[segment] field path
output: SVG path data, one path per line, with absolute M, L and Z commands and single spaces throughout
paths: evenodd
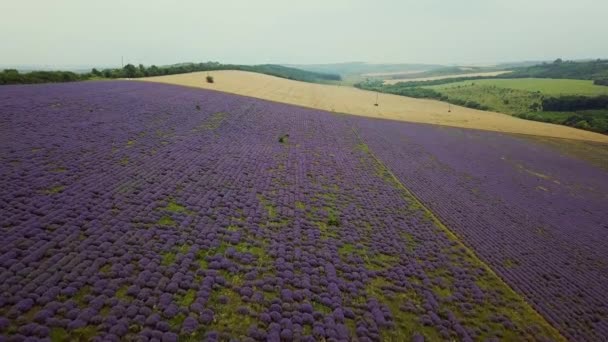
M 447 103 L 431 100 L 419 99 L 387 94 L 379 94 L 379 107 L 374 106 L 377 93 L 350 87 L 318 84 L 295 81 L 256 73 L 240 71 L 216 71 L 210 73 L 216 81 L 211 84 L 204 81 L 207 72 L 151 77 L 138 80 L 163 83 L 210 89 L 312 108 L 364 116 L 466 128 L 573 139 L 608 143 L 608 136 L 564 126 L 525 120 L 498 113 L 478 110 L 452 105 L 449 113 Z

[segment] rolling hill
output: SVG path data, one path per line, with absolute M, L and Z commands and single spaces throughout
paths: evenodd
M 299 82 L 250 72 L 228 71 L 211 72 L 216 82 L 212 84 L 205 82 L 206 73 L 193 73 L 145 78 L 138 79 L 147 82 L 156 82 L 210 89 L 324 110 L 372 117 L 476 129 L 583 140 L 602 142 L 608 142 L 608 136 L 563 126 L 525 120 L 498 113 L 478 110 L 457 106 L 434 100 L 417 99 L 387 94 L 379 94 L 378 100 L 379 106 L 374 106 L 377 93 L 349 87 Z

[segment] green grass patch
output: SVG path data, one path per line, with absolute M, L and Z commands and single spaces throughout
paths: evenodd
M 335 209 L 330 207 L 326 207 L 324 208 L 328 215 L 327 226 L 332 226 L 339 227 L 341 223 L 339 217 L 339 212 Z
M 306 207 L 304 203 L 300 201 L 296 201 L 295 203 L 295 207 L 300 210 L 305 210 Z
M 99 313 L 102 317 L 106 317 L 110 314 L 111 310 L 111 307 L 107 306 L 103 306 L 100 311 Z
M 324 314 L 328 314 L 332 312 L 332 308 L 314 300 L 313 300 L 311 304 L 312 304 L 314 310 L 318 312 L 320 312 Z
M 186 317 L 183 313 L 179 313 L 168 321 L 169 324 L 172 330 L 177 331 L 180 329 L 183 322 L 186 318 Z
M 84 286 L 74 295 L 73 299 L 81 308 L 85 307 L 87 304 L 84 299 L 85 296 L 91 293 L 91 287 L 89 286 Z
M 386 254 L 382 253 L 380 253 L 373 255 L 368 254 L 364 256 L 365 263 L 365 267 L 370 270 L 378 270 L 376 271 L 384 270 L 391 267 L 396 265 L 399 261 L 399 257 Z
M 68 341 L 70 340 L 70 336 L 67 331 L 63 328 L 57 327 L 53 327 L 50 331 L 50 338 L 52 342 L 59 342 Z
M 48 188 L 44 190 L 44 193 L 49 194 L 54 194 L 62 192 L 65 188 L 66 187 L 62 185 L 58 185 L 56 186 L 55 186 Z
M 433 286 L 432 289 L 433 293 L 434 293 L 440 297 L 446 298 L 450 296 L 452 293 L 451 289 L 448 287 Z
M 35 316 L 42 308 L 41 306 L 37 305 L 35 305 L 22 316 L 28 321 L 33 321 Z
M 158 225 L 165 226 L 175 226 L 176 224 L 176 222 L 169 216 L 162 216 L 157 223 Z
M 402 232 L 401 235 L 404 239 L 406 242 L 406 248 L 409 252 L 413 252 L 415 249 L 418 243 L 414 238 L 412 234 L 406 232 Z
M 166 252 L 162 254 L 162 258 L 161 265 L 167 266 L 173 264 L 176 260 L 177 258 L 176 253 L 172 252 Z
M 188 252 L 190 250 L 191 246 L 192 245 L 187 244 L 183 244 L 177 248 L 178 252 L 184 254 Z
M 270 218 L 275 218 L 277 215 L 276 208 L 274 205 L 268 204 L 264 206 L 267 211 L 269 219 Z
M 362 142 L 356 145 L 356 150 L 360 151 L 361 152 L 366 154 L 370 152 L 368 145 Z
M 165 208 L 165 210 L 178 213 L 185 212 L 187 211 L 186 207 L 182 206 L 173 200 L 169 202 Z
M 188 290 L 186 293 L 182 295 L 176 295 L 175 299 L 178 305 L 185 307 L 189 307 L 189 305 L 193 303 L 196 297 L 196 291 L 192 289 Z
M 257 197 L 261 204 L 263 205 L 267 212 L 268 217 L 271 219 L 276 217 L 277 215 L 276 207 L 267 199 L 262 195 L 258 193 Z
M 185 206 L 179 203 L 174 199 L 170 198 L 167 203 L 167 205 L 158 209 L 164 211 L 172 213 L 181 213 L 189 215 L 193 214 L 193 212 L 191 211 Z
M 249 253 L 255 256 L 260 257 L 267 257 L 267 255 L 264 248 L 257 246 L 255 246 L 249 243 L 245 242 L 242 242 L 236 245 L 235 244 L 235 249 L 240 252 L 243 253 Z
M 210 299 L 210 306 L 215 314 L 213 323 L 210 326 L 211 329 L 230 334 L 233 338 L 237 338 L 241 339 L 247 336 L 247 329 L 253 324 L 257 323 L 257 321 L 249 315 L 243 315 L 238 313 L 237 310 L 240 307 L 246 307 L 253 312 L 259 309 L 254 306 L 243 302 L 239 294 L 232 290 L 227 288 L 222 288 L 213 292 Z M 227 298 L 227 303 L 223 304 L 218 301 L 221 296 Z
M 130 300 L 131 298 L 127 293 L 128 286 L 127 285 L 123 285 L 116 291 L 115 296 L 117 298 L 123 300 Z
M 302 335 L 305 336 L 311 336 L 312 334 L 312 326 L 309 324 L 304 324 L 302 327 Z M 356 336 L 357 335 L 351 332 L 352 336 Z
M 369 282 L 366 287 L 366 291 L 369 297 L 375 298 L 389 308 L 393 316 L 395 324 L 395 329 L 382 329 L 381 334 L 383 340 L 398 341 L 409 341 L 416 332 L 422 335 L 428 340 L 433 341 L 440 341 L 442 339 L 438 332 L 434 327 L 424 326 L 420 321 L 418 315 L 408 312 L 404 312 L 400 310 L 400 305 L 408 301 L 416 303 L 421 303 L 421 298 L 413 290 L 392 292 L 388 294 L 382 289 L 391 285 L 389 281 L 383 278 L 379 277 Z
M 321 237 L 325 239 L 330 238 L 337 238 L 338 236 L 337 231 L 336 233 L 335 227 L 331 227 L 326 224 L 328 223 L 322 222 L 314 222 L 314 223 L 318 228 L 321 233 Z
M 223 255 L 228 247 L 231 245 L 227 244 L 229 243 L 223 242 L 217 247 L 200 250 L 197 253 L 196 258 L 199 263 L 200 268 L 205 269 L 207 269 L 208 265 L 208 263 L 206 259 L 207 256 L 211 256 L 216 254 L 220 254 Z
M 97 327 L 92 325 L 87 326 L 70 331 L 68 331 L 64 328 L 56 327 L 51 328 L 49 336 L 52 342 L 77 341 L 89 341 L 93 339 L 98 334 Z
M 338 252 L 341 257 L 345 257 L 352 254 L 359 255 L 363 257 L 367 256 L 366 255 L 366 250 L 361 248 L 357 248 L 354 244 L 346 243 L 339 247 Z
M 450 83 L 426 87 L 442 92 L 443 90 L 460 86 L 466 86 L 472 83 L 481 86 L 488 86 L 506 89 L 512 89 L 533 92 L 539 92 L 546 95 L 552 95 L 556 96 L 563 95 L 578 95 L 591 96 L 604 95 L 608 94 L 608 87 L 598 85 L 594 85 L 592 80 L 557 79 L 543 78 L 516 78 L 512 79 L 484 79 L 464 81 L 454 83 Z

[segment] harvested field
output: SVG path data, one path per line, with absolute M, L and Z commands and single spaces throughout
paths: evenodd
M 164 83 L 211 89 L 279 102 L 336 112 L 372 117 L 404 121 L 444 125 L 448 126 L 553 137 L 602 142 L 608 142 L 608 136 L 563 126 L 525 120 L 498 113 L 471 109 L 452 105 L 448 113 L 448 104 L 439 101 L 418 99 L 386 94 L 379 94 L 379 106 L 374 106 L 377 93 L 348 87 L 299 82 L 255 73 L 236 71 L 218 71 L 211 73 L 216 82 L 212 84 L 205 82 L 206 72 L 154 77 L 139 79 L 143 81 Z
M 394 84 L 400 82 L 423 81 L 427 81 L 444 79 L 464 77 L 469 77 L 492 76 L 497 76 L 503 74 L 511 72 L 509 71 L 495 71 L 491 72 L 470 73 L 462 74 L 458 74 L 437 76 L 414 78 L 390 79 L 384 81 L 384 83 L 389 84 Z

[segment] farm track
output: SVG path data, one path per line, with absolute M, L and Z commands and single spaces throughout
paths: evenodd
M 477 110 L 451 105 L 452 111 L 448 113 L 446 103 L 432 100 L 418 99 L 381 93 L 379 97 L 380 106 L 374 106 L 376 93 L 351 87 L 327 85 L 301 82 L 254 73 L 238 71 L 218 71 L 212 73 L 216 82 L 211 84 L 204 82 L 205 72 L 144 78 L 137 81 L 173 84 L 214 90 L 322 110 L 378 118 L 484 130 L 489 131 L 524 134 L 608 143 L 608 136 L 564 126 L 526 120 L 499 113 Z

